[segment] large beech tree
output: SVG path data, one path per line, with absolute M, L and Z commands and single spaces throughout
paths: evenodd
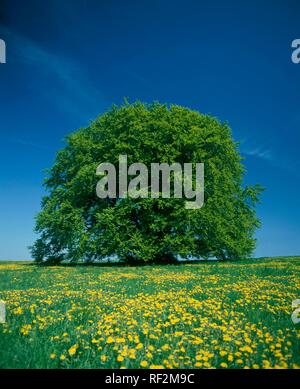
M 147 104 L 137 102 L 116 107 L 100 116 L 87 127 L 79 130 L 66 137 L 66 146 L 58 152 L 53 167 L 49 169 L 45 184 L 48 195 L 43 198 L 41 210 L 36 219 L 36 232 L 40 235 L 31 249 L 36 262 L 58 263 L 63 260 L 76 261 L 91 261 L 115 258 L 132 264 L 147 263 L 168 263 L 181 258 L 201 258 L 236 259 L 250 255 L 255 246 L 254 231 L 260 225 L 254 211 L 261 188 L 257 186 L 249 187 L 242 186 L 244 170 L 237 144 L 233 140 L 229 126 L 213 117 L 175 105 L 168 106 L 157 103 Z M 128 163 L 141 162 L 150 168 L 151 162 L 168 163 L 203 162 L 205 167 L 204 206 L 199 209 L 185 209 L 185 198 L 115 198 L 99 199 L 96 194 L 96 186 L 99 179 L 96 175 L 96 168 L 102 162 L 110 162 L 117 166 L 119 155 L 127 154 Z

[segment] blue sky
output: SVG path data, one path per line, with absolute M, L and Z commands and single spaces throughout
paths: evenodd
M 257 234 L 258 242 L 255 256 L 300 255 L 300 209 L 299 205 L 300 173 L 299 141 L 300 137 L 300 65 L 291 62 L 291 42 L 300 36 L 300 2 L 291 0 L 239 1 L 165 1 L 161 0 L 123 1 L 66 0 L 36 1 L 1 0 L 0 5 L 0 38 L 5 40 L 7 48 L 7 64 L 0 64 L 0 259 L 26 259 L 30 257 L 27 247 L 34 242 L 34 217 L 39 210 L 44 172 L 53 162 L 56 151 L 63 146 L 63 136 L 85 125 L 112 105 L 121 103 L 123 99 L 175 103 L 213 115 L 230 124 L 235 140 L 241 142 L 240 148 L 247 171 L 245 182 L 249 184 L 259 183 L 266 188 L 257 211 L 263 225 Z

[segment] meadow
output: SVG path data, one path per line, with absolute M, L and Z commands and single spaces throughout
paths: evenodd
M 293 299 L 300 298 L 300 257 L 279 257 L 235 262 L 207 262 L 192 264 L 135 267 L 115 266 L 56 266 L 48 267 L 19 262 L 0 262 L 0 298 L 6 302 L 7 320 L 5 324 L 0 324 L 0 368 L 255 368 L 300 368 L 300 336 L 299 325 L 295 325 L 291 319 Z

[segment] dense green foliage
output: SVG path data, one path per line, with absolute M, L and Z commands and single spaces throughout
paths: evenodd
M 255 246 L 254 231 L 259 225 L 254 209 L 260 190 L 258 186 L 243 188 L 242 183 L 244 170 L 236 143 L 232 140 L 230 128 L 212 117 L 178 106 L 168 106 L 155 103 L 147 105 L 138 102 L 113 108 L 86 127 L 66 137 L 67 146 L 58 152 L 54 166 L 50 169 L 45 184 L 48 194 L 42 201 L 42 209 L 37 217 L 36 230 L 40 235 L 32 248 L 33 257 L 38 261 L 58 262 L 64 259 L 74 261 L 82 260 L 91 261 L 114 256 L 129 263 L 174 261 L 179 256 L 183 258 L 196 257 L 216 257 L 220 259 L 235 259 L 249 255 Z M 128 163 L 143 162 L 149 169 L 152 162 L 169 163 L 203 162 L 205 166 L 205 197 L 204 206 L 197 210 L 187 210 L 184 206 L 185 199 L 142 198 L 134 199 L 99 199 L 96 194 L 96 185 L 99 179 L 96 175 L 96 168 L 102 162 L 110 162 L 117 166 L 121 154 L 128 154 Z

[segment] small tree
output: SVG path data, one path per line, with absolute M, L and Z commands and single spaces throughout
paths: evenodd
M 86 127 L 66 137 L 67 146 L 58 152 L 54 166 L 49 171 L 45 184 L 49 194 L 42 199 L 42 209 L 36 219 L 36 230 L 40 235 L 31 249 L 34 260 L 56 263 L 64 259 L 72 261 L 92 261 L 114 256 L 128 263 L 159 263 L 176 261 L 178 257 L 185 258 L 194 257 L 226 259 L 236 259 L 250 255 L 255 246 L 254 231 L 259 226 L 254 207 L 261 189 L 257 186 L 243 188 L 242 181 L 244 170 L 236 143 L 232 140 L 230 128 L 212 117 L 176 105 L 146 104 L 138 102 L 113 108 Z M 192 210 L 184 208 L 185 199 L 171 198 L 99 199 L 96 194 L 96 186 L 99 179 L 96 175 L 96 169 L 100 162 L 110 162 L 116 165 L 121 154 L 128 155 L 128 163 L 141 162 L 149 167 L 152 162 L 168 163 L 203 162 L 205 166 L 205 199 L 203 208 Z

